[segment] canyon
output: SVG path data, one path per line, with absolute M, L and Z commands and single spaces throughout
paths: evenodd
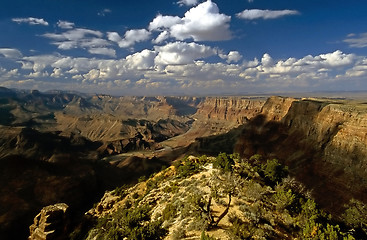
M 135 183 L 139 177 L 149 175 L 160 170 L 162 166 L 168 166 L 174 161 L 190 154 L 216 155 L 221 152 L 236 152 L 247 158 L 259 153 L 267 159 L 276 158 L 289 167 L 290 174 L 305 185 L 320 206 L 337 216 L 343 212 L 343 206 L 352 198 L 367 203 L 367 104 L 361 100 L 314 98 L 264 97 L 257 96 L 239 97 L 118 97 L 96 94 L 87 94 L 55 91 L 45 92 L 12 90 L 0 87 L 0 175 L 1 181 L 0 208 L 0 237 L 6 239 L 23 239 L 30 235 L 28 228 L 43 207 L 61 202 L 70 205 L 69 214 L 77 216 L 83 215 L 91 206 L 101 198 L 106 190 L 111 190 L 124 184 Z

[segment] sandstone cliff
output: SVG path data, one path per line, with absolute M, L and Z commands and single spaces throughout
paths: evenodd
M 260 113 L 262 107 L 265 101 L 261 99 L 250 99 L 238 97 L 230 97 L 226 98 L 222 97 L 208 97 L 198 105 L 198 110 L 196 116 L 206 119 L 223 120 L 230 122 L 234 122 L 238 124 L 243 124 L 249 119 L 255 116 Z
M 367 202 L 367 178 L 366 171 L 367 163 L 366 159 L 367 153 L 367 108 L 365 104 L 324 100 L 320 101 L 314 100 L 301 100 L 277 97 L 270 97 L 265 104 L 260 115 L 256 116 L 246 125 L 236 144 L 236 150 L 245 155 L 260 154 L 277 157 L 283 160 L 290 167 L 291 173 L 303 182 L 314 191 L 314 195 L 322 205 L 332 211 L 340 211 L 343 204 L 353 197 Z

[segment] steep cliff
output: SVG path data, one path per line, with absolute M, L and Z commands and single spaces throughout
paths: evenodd
M 339 212 L 344 204 L 352 198 L 356 198 L 367 202 L 367 177 L 366 173 L 367 161 L 367 105 L 363 104 L 344 101 L 340 102 L 328 100 L 298 100 L 289 98 L 271 97 L 264 105 L 260 115 L 256 116 L 246 125 L 236 144 L 236 150 L 247 156 L 258 153 L 282 159 L 290 168 L 292 174 L 306 184 L 313 191 L 315 196 L 323 206 L 334 212 Z
M 198 110 L 195 116 L 201 117 L 205 119 L 224 120 L 231 122 L 234 122 L 238 124 L 242 124 L 246 122 L 246 120 L 251 118 L 255 116 L 260 113 L 262 107 L 265 101 L 261 99 L 252 99 L 237 97 L 208 97 L 198 105 Z

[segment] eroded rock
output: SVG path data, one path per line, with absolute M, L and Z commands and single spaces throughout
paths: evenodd
M 67 239 L 68 225 L 69 220 L 68 217 L 68 210 L 69 206 L 64 203 L 59 203 L 44 207 L 40 212 L 34 219 L 34 223 L 30 227 L 30 233 L 29 240 L 58 240 Z

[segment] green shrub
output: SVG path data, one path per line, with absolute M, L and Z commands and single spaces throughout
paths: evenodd
M 288 189 L 288 191 L 281 187 L 277 187 L 276 192 L 274 196 L 277 210 L 282 211 L 286 209 L 289 209 L 292 204 L 294 204 L 296 197 L 293 193 L 291 189 Z
M 163 239 L 163 237 L 167 235 L 167 230 L 161 227 L 162 225 L 162 221 L 151 221 L 150 216 L 150 206 L 142 206 L 132 209 L 121 209 L 103 218 L 99 219 L 94 229 L 96 231 L 91 231 L 96 239 L 122 239 L 126 238 L 135 240 L 154 239 Z
M 366 234 L 367 232 L 367 206 L 363 203 L 362 202 L 355 199 L 351 199 L 347 206 L 345 204 L 346 209 L 343 215 L 342 214 L 343 219 L 347 225 L 353 228 L 358 228 L 362 229 Z
M 271 160 L 267 160 L 267 162 L 266 163 L 262 165 L 262 170 L 266 179 L 272 184 L 276 184 L 281 182 L 283 178 L 287 176 L 288 174 L 288 168 L 279 163 L 277 159 L 273 159 Z
M 233 166 L 235 163 L 234 159 L 234 155 L 231 154 L 229 155 L 225 153 L 220 153 L 216 158 L 213 164 L 214 167 L 218 168 L 224 170 L 222 171 L 232 172 L 233 168 Z
M 122 185 L 122 186 L 115 188 L 113 192 L 113 195 L 117 196 L 121 196 L 119 197 L 124 198 L 127 194 L 128 196 L 128 192 L 126 190 L 131 186 L 127 185 Z
M 180 240 L 186 237 L 186 230 L 181 226 L 180 226 L 174 230 L 171 235 L 171 238 L 174 240 Z
M 201 165 L 190 160 L 188 160 L 187 158 L 183 160 L 180 165 L 178 165 L 177 169 L 178 175 L 179 177 L 184 178 L 188 177 L 194 174 L 198 173 L 201 167 Z
M 233 214 L 229 216 L 229 220 L 231 224 L 230 228 L 229 228 L 228 232 L 231 237 L 231 239 L 248 239 L 253 235 L 255 231 L 255 227 L 252 222 L 245 222 L 240 218 L 237 216 Z
M 175 206 L 173 204 L 169 203 L 168 203 L 162 213 L 162 219 L 165 221 L 167 221 L 173 218 L 177 215 L 177 210 Z
M 210 236 L 204 233 L 206 232 L 202 231 L 200 240 L 216 240 L 216 238 Z

